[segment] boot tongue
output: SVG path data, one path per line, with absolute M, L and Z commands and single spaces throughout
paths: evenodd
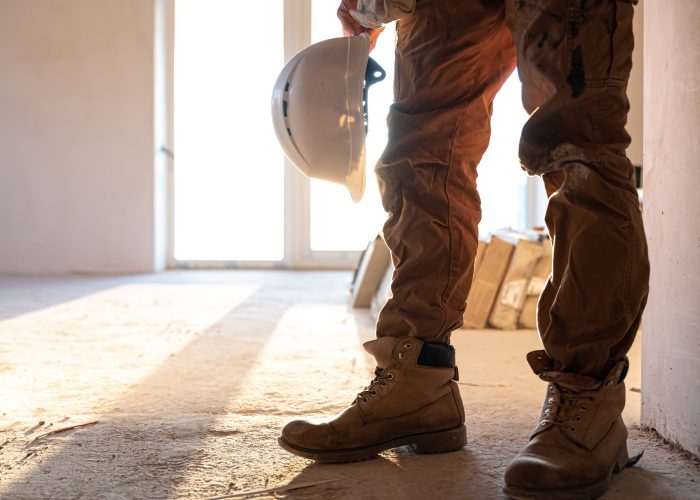
M 392 337 L 383 337 L 378 339 L 367 342 L 363 344 L 364 349 L 376 359 L 378 368 L 384 369 L 392 363 L 392 351 L 397 339 Z

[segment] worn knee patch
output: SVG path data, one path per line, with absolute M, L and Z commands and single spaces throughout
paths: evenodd
M 411 179 L 414 175 L 412 168 L 407 165 L 394 165 L 390 166 L 378 166 L 375 170 L 377 176 L 381 198 L 384 210 L 388 213 L 396 214 L 400 213 L 403 202 L 403 195 L 405 186 Z

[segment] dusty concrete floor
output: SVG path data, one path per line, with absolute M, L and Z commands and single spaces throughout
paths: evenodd
M 301 415 L 330 416 L 343 409 L 369 379 L 373 363 L 359 346 L 373 335 L 366 312 L 351 312 L 346 305 L 348 273 L 232 272 L 176 272 L 153 276 L 110 278 L 0 278 L 0 499 L 56 498 L 211 498 L 275 487 L 332 481 L 275 493 L 277 498 L 501 498 L 502 474 L 507 463 L 526 441 L 540 408 L 544 387 L 528 370 L 523 354 L 539 345 L 535 332 L 459 331 L 455 335 L 470 443 L 465 450 L 447 455 L 417 456 L 403 448 L 366 463 L 323 466 L 286 454 L 276 447 L 276 437 L 286 421 Z M 630 451 L 647 450 L 639 467 L 618 475 L 605 499 L 647 498 L 679 499 L 700 498 L 700 465 L 638 427 L 639 393 L 630 391 L 626 419 L 631 428 Z M 635 346 L 628 388 L 639 388 L 639 346 Z M 50 431 L 92 422 L 90 426 L 47 435 Z M 270 493 L 242 497 L 274 496 Z

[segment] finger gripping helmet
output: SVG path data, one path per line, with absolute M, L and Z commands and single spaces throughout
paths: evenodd
M 370 40 L 366 35 L 330 39 L 314 44 L 301 51 L 289 60 L 281 72 L 275 84 L 272 97 L 272 116 L 275 133 L 288 159 L 307 176 L 345 185 L 356 203 L 363 196 L 365 181 L 365 147 L 367 91 L 370 85 L 384 78 L 384 70 L 369 57 Z

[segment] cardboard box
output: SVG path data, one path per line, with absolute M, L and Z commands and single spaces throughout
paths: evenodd
M 507 271 L 505 275 L 489 318 L 489 324 L 495 328 L 504 329 L 516 329 L 522 308 L 527 295 L 527 289 L 535 267 L 543 253 L 542 244 L 537 240 L 528 239 L 528 235 L 524 233 L 516 233 L 517 242 Z
M 373 298 L 382 280 L 391 261 L 390 251 L 382 237 L 379 234 L 368 246 L 361 256 L 353 281 L 351 303 L 353 307 L 358 308 L 370 307 Z
M 488 246 L 488 242 L 483 240 L 479 239 L 478 243 L 477 250 L 474 261 L 474 275 L 475 277 L 478 270 L 483 259 L 484 252 Z
M 485 252 L 489 244 L 486 240 L 479 239 L 478 242 L 477 250 L 474 261 L 474 269 L 472 279 L 472 286 L 470 289 L 470 297 L 471 295 L 471 291 L 473 288 L 473 282 L 476 277 Z M 466 308 L 469 301 L 468 297 L 464 307 Z
M 482 258 L 472 284 L 464 317 L 464 328 L 481 329 L 485 327 L 502 281 L 510 262 L 515 245 L 498 236 L 493 236 L 489 244 L 484 249 Z
M 393 280 L 394 267 L 393 262 L 390 262 L 374 296 L 372 299 L 370 307 L 370 314 L 375 324 L 377 320 L 379 313 L 386 303 L 388 299 L 392 296 L 391 288 L 392 278 Z
M 536 316 L 537 304 L 540 295 L 551 273 L 552 265 L 552 244 L 548 237 L 542 241 L 542 246 L 543 252 L 534 269 L 528 284 L 525 301 L 523 305 L 519 319 L 519 324 L 520 328 L 536 329 L 537 325 Z

